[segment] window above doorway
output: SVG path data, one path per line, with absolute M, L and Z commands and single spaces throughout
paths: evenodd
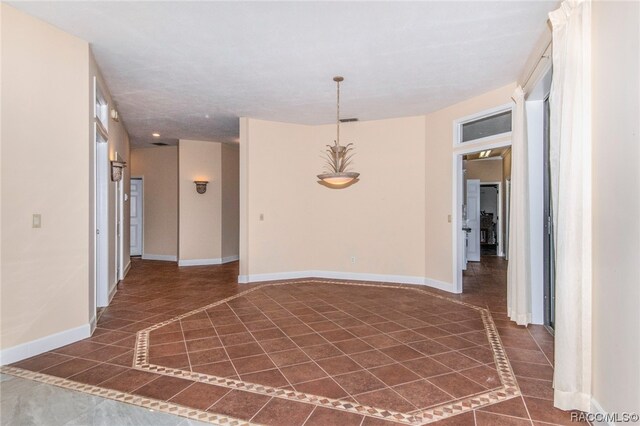
M 454 145 L 484 142 L 504 137 L 508 137 L 511 133 L 512 127 L 512 105 L 508 104 L 489 110 L 483 111 L 479 113 L 459 119 L 454 121 Z

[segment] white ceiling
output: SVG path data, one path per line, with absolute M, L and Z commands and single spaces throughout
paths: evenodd
M 245 116 L 270 120 L 310 124 L 331 123 L 335 116 L 335 75 L 343 75 L 341 116 L 365 120 L 424 114 L 514 81 L 544 28 L 548 12 L 556 7 L 557 1 L 476 2 L 297 2 L 19 2 L 12 5 L 90 42 L 108 85 L 135 146 L 145 146 L 157 140 L 151 137 L 151 132 L 160 132 L 162 141 L 173 142 L 179 138 L 231 142 L 238 138 L 238 117 Z

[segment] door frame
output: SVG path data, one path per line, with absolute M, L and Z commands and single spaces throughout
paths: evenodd
M 466 262 L 480 262 L 481 258 L 480 230 L 481 206 L 481 179 L 467 179 L 469 178 L 464 179 L 465 193 L 463 200 L 466 205 L 466 219 L 464 219 L 465 214 L 463 213 L 463 220 L 467 229 L 472 229 L 469 232 L 465 231 L 463 235 L 465 238 L 465 243 L 462 251 L 465 258 Z M 477 183 L 477 190 L 475 206 L 470 206 L 469 202 L 470 194 L 470 182 Z M 477 252 L 474 250 L 470 250 L 471 244 L 469 243 L 475 239 L 473 246 L 477 246 Z M 475 228 L 470 225 L 470 218 L 476 221 Z M 466 270 L 467 265 L 463 264 L 463 268 Z M 474 258 L 471 260 L 470 252 Z M 475 213 L 472 215 L 469 213 L 471 212 Z
M 116 251 L 115 255 L 116 261 L 115 270 L 116 282 L 113 287 L 117 286 L 118 282 L 124 278 L 124 201 L 124 179 L 122 179 L 116 183 L 115 199 L 116 201 L 116 210 L 115 227 L 116 231 L 115 236 L 116 240 Z M 115 287 L 112 293 L 115 294 Z
M 462 209 L 464 193 L 463 156 L 485 150 L 507 147 L 511 146 L 511 138 L 504 139 L 499 134 L 494 142 L 482 142 L 478 143 L 470 142 L 456 146 L 452 154 L 452 219 L 451 223 L 452 227 L 452 287 L 453 293 L 462 293 L 463 289 L 464 233 L 462 229 Z
M 144 254 L 144 176 L 131 176 L 130 181 L 136 180 L 140 180 L 141 184 L 140 195 L 141 199 L 140 208 L 140 213 L 142 218 L 141 235 L 141 242 L 140 240 L 141 248 L 141 252 L 140 256 L 142 257 Z M 131 199 L 131 197 L 128 198 Z
M 502 234 L 503 226 L 502 207 L 503 209 L 502 196 L 502 182 L 482 182 L 481 180 L 480 186 L 481 190 L 483 186 L 497 186 L 497 209 L 498 213 L 497 234 L 497 245 L 496 256 L 500 257 L 504 257 L 503 242 L 503 238 Z

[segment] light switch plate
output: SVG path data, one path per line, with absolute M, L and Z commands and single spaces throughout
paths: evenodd
M 32 223 L 32 227 L 35 228 L 41 228 L 41 214 L 33 214 Z

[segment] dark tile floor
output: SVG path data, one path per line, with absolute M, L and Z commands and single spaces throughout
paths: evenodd
M 365 415 L 230 387 L 194 380 L 192 376 L 175 376 L 135 368 L 136 332 L 164 323 L 149 333 L 147 363 L 206 377 L 212 376 L 381 408 L 408 413 L 494 389 L 497 385 L 496 367 L 477 311 L 439 298 L 417 297 L 415 292 L 368 286 L 355 297 L 351 286 L 331 284 L 269 286 L 236 284 L 237 265 L 179 268 L 173 263 L 136 260 L 127 278 L 121 282 L 112 304 L 102 313 L 95 334 L 89 339 L 16 363 L 15 367 L 225 415 L 262 424 L 347 424 L 378 425 L 394 423 Z M 518 327 L 506 317 L 506 261 L 496 257 L 483 257 L 482 263 L 469 263 L 462 296 L 433 291 L 446 297 L 489 309 L 523 395 L 437 422 L 450 425 L 570 424 L 570 413 L 552 408 L 553 338 L 542 326 Z M 164 322 L 256 287 L 256 291 L 168 323 Z

